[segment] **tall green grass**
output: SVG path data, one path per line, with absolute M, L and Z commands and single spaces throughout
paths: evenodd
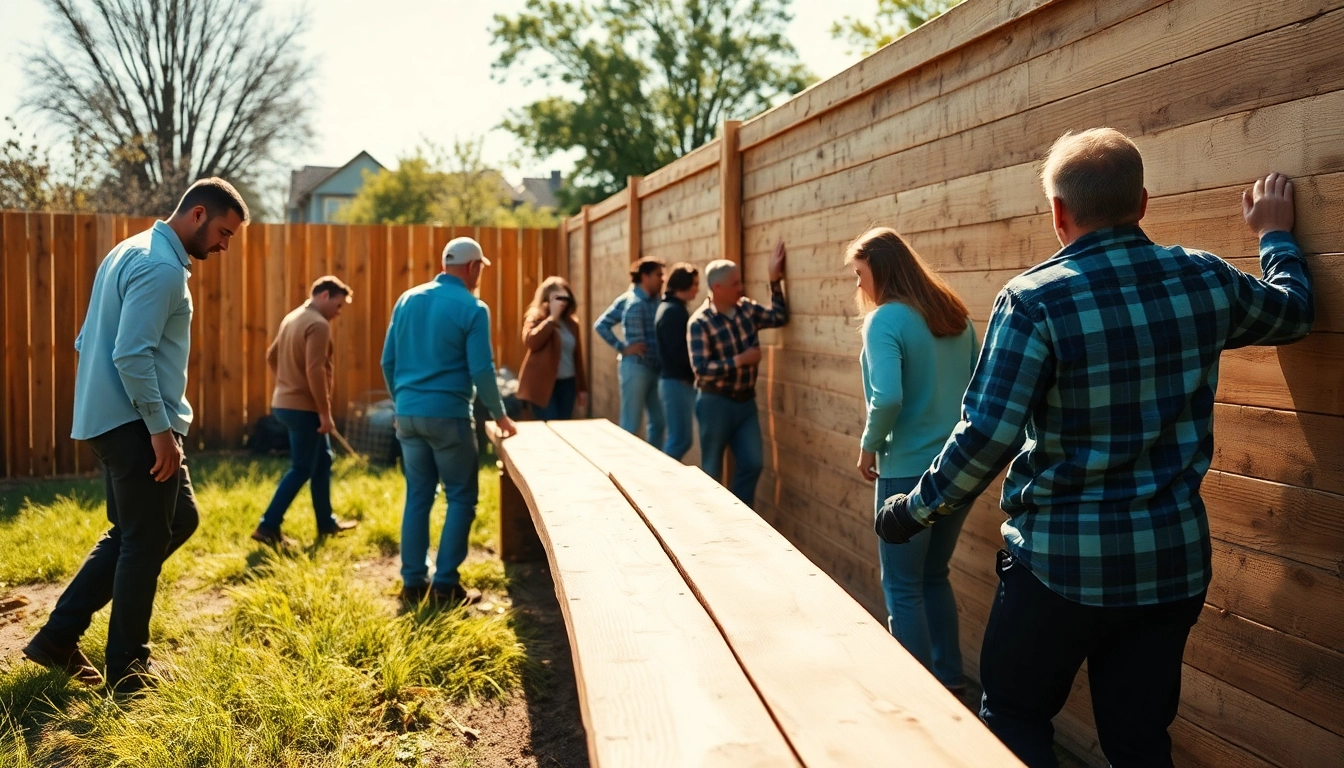
M 505 697 L 520 687 L 525 655 L 509 614 L 423 608 L 401 614 L 387 594 L 397 587 L 355 578 L 356 563 L 395 552 L 404 489 L 400 473 L 339 462 L 332 491 L 339 515 L 363 521 L 357 531 L 316 544 L 311 507 L 304 498 L 287 514 L 285 530 L 308 545 L 299 551 L 275 552 L 247 540 L 283 468 L 282 461 L 213 460 L 192 468 L 202 514 L 201 530 L 166 565 L 154 620 L 155 658 L 169 664 L 173 678 L 148 695 L 126 700 L 91 690 L 27 663 L 0 672 L 0 767 L 189 766 L 407 766 L 433 755 L 433 765 L 471 765 L 471 751 L 439 731 L 454 704 Z M 14 492 L 0 499 L 0 580 L 22 583 L 66 579 L 103 529 L 101 496 L 29 487 L 26 501 L 16 502 Z M 498 508 L 493 469 L 483 469 L 482 500 L 471 540 L 477 552 L 464 572 L 464 582 L 487 590 L 505 587 L 502 565 L 481 552 L 494 547 Z M 223 588 L 223 614 L 205 615 L 193 607 L 193 595 Z M 97 618 L 83 645 L 97 664 L 106 632 L 105 616 Z M 49 541 L 42 531 L 73 520 L 68 532 Z M 441 525 L 444 502 L 440 500 L 433 525 Z

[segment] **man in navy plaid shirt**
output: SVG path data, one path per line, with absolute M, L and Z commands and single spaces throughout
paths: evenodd
M 789 319 L 782 283 L 786 251 L 782 241 L 777 244 L 770 263 L 768 275 L 772 301 L 770 309 L 745 297 L 740 267 L 731 261 L 717 260 L 706 266 L 705 275 L 710 295 L 689 320 L 687 331 L 691 361 L 697 388 L 696 411 L 704 472 L 717 480 L 721 480 L 724 451 L 731 448 L 736 466 L 729 488 L 746 505 L 752 506 L 755 488 L 763 467 L 763 450 L 754 391 L 761 354 L 757 330 L 784 326 Z
M 1054 766 L 1051 719 L 1064 706 L 1079 666 L 1087 660 L 1100 745 L 1112 766 L 1171 766 L 1169 727 L 1177 712 L 1185 641 L 1201 610 L 1211 573 L 1209 529 L 1199 488 L 1213 456 L 1212 417 L 1220 353 L 1225 349 L 1298 341 L 1309 333 L 1314 313 L 1307 265 L 1293 237 L 1292 182 L 1274 172 L 1243 194 L 1243 217 L 1260 238 L 1262 279 L 1245 274 L 1210 253 L 1152 244 L 1138 225 L 1147 205 L 1141 156 L 1130 140 L 1112 129 L 1097 129 L 1058 139 L 1044 162 L 1043 177 L 1062 251 L 1010 281 L 996 300 L 978 365 L 963 402 L 963 419 L 912 492 L 888 498 L 874 524 L 884 541 L 903 543 L 948 512 L 968 505 L 1011 460 L 1000 503 L 1009 516 L 1002 528 L 1008 548 L 998 556 L 1000 584 L 987 626 L 981 655 L 982 719 L 1028 766 Z
M 619 353 L 618 374 L 621 396 L 620 426 L 627 431 L 637 435 L 644 413 L 648 418 L 647 441 L 661 449 L 664 441 L 665 417 L 658 389 L 660 365 L 655 328 L 655 319 L 663 283 L 664 265 L 660 260 L 646 257 L 632 264 L 630 269 L 631 287 L 615 299 L 609 307 L 595 322 L 594 331 Z M 613 329 L 618 323 L 623 327 L 624 339 L 617 338 Z

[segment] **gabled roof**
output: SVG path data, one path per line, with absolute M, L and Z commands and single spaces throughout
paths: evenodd
M 366 157 L 381 169 L 385 168 L 366 151 L 362 151 L 349 161 L 340 167 L 318 166 L 305 166 L 299 170 L 291 172 L 291 178 L 287 208 L 294 208 L 301 207 L 302 201 L 312 193 L 319 186 L 333 176 L 353 164 L 361 158 Z
M 524 178 L 522 181 L 521 202 L 529 203 L 536 208 L 550 207 L 557 208 L 559 204 L 554 191 L 553 181 L 549 178 Z

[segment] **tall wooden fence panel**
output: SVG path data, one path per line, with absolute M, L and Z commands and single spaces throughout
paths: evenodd
M 1027 0 L 1012 2 L 971 1 L 771 112 L 723 132 L 716 172 L 700 156 L 688 156 L 640 181 L 639 233 L 570 240 L 569 273 L 606 300 L 620 288 L 635 245 L 668 260 L 740 257 L 750 296 L 765 297 L 769 255 L 779 238 L 788 244 L 787 288 L 793 316 L 788 328 L 768 333 L 758 398 L 766 440 L 766 469 L 757 495 L 759 511 L 875 613 L 884 615 L 871 525 L 873 490 L 854 470 L 864 409 L 857 358 L 860 346 L 853 277 L 842 268 L 844 244 L 873 224 L 895 226 L 963 295 L 981 332 L 996 294 L 1008 279 L 1058 250 L 1038 176 L 1039 160 L 1062 132 L 1109 124 L 1134 137 L 1144 156 L 1150 203 L 1143 225 L 1153 239 L 1211 250 L 1258 275 L 1257 242 L 1241 221 L 1240 191 L 1272 169 L 1295 177 L 1298 235 L 1311 260 L 1317 300 L 1315 332 L 1297 345 L 1225 353 L 1217 398 L 1215 459 L 1203 489 L 1213 538 L 1215 577 L 1187 650 L 1181 710 L 1172 731 L 1179 765 L 1337 766 L 1344 749 L 1344 513 L 1344 256 L 1344 3 L 1337 0 Z M 1002 544 L 997 483 L 977 502 L 952 562 L 967 670 L 974 675 L 994 588 L 993 554 Z M 1057 725 L 1060 738 L 1086 758 L 1101 765 L 1084 670 Z M 594 398 L 595 414 L 615 419 L 619 405 L 612 356 L 593 355 L 603 394 Z M 590 208 L 617 216 L 633 197 L 625 192 Z M 710 187 L 718 187 L 718 214 L 709 213 Z
M 188 440 L 197 448 L 241 447 L 253 423 L 268 411 L 273 381 L 264 357 L 282 318 L 306 299 L 313 279 L 335 273 L 352 286 L 355 299 L 332 325 L 337 362 L 333 409 L 340 425 L 352 407 L 387 397 L 379 363 L 391 309 L 402 292 L 436 275 L 443 246 L 455 236 L 476 236 L 494 266 L 484 272 L 479 292 L 492 312 L 492 339 L 497 364 L 517 371 L 522 361 L 521 315 L 541 280 L 559 270 L 557 231 L 466 227 L 251 224 L 234 238 L 228 251 L 195 263 L 189 283 L 194 305 L 187 395 L 196 415 Z M 96 215 L 0 211 L 0 393 L 1 402 L 0 477 L 42 477 L 94 470 L 97 465 L 86 445 L 70 440 L 77 358 L 73 344 L 82 325 L 97 267 L 118 242 L 150 227 L 154 219 Z

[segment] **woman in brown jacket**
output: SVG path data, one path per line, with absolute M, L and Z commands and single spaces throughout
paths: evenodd
M 588 389 L 579 341 L 579 328 L 574 316 L 577 308 L 570 286 L 564 278 L 554 276 L 542 281 L 526 313 L 523 324 L 522 337 L 527 349 L 519 375 L 518 397 L 532 405 L 533 415 L 540 420 L 564 420 L 572 418 L 575 407 L 582 411 L 587 407 Z

